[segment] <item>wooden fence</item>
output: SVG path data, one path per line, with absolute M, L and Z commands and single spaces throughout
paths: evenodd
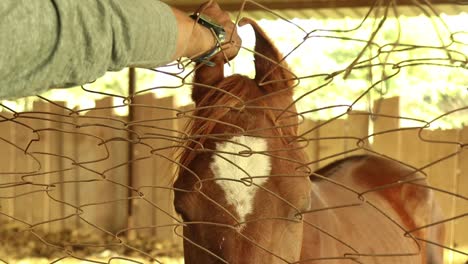
M 176 166 L 168 157 L 174 151 L 169 147 L 174 144 L 186 120 L 177 117 L 173 97 L 155 99 L 151 93 L 136 97 L 133 102 L 135 110 L 133 121 L 115 115 L 112 108 L 112 98 L 106 98 L 96 102 L 96 109 L 75 114 L 63 107 L 64 103 L 34 102 L 34 111 L 21 113 L 9 122 L 5 120 L 13 117 L 12 112 L 4 111 L 0 113 L 0 219 L 9 220 L 13 217 L 26 228 L 32 227 L 50 232 L 66 229 L 90 230 L 114 233 L 129 226 L 146 228 L 131 230 L 132 235 L 156 236 L 162 240 L 179 240 L 174 233 L 173 220 L 168 212 L 172 212 L 172 194 L 170 189 Z M 390 98 L 379 102 L 379 117 L 371 121 L 367 114 L 353 111 L 344 119 L 337 119 L 330 122 L 305 120 L 300 129 L 304 139 L 310 140 L 307 150 L 310 160 L 318 160 L 310 166 L 315 169 L 341 157 L 367 152 L 362 148 L 356 149 L 358 139 L 363 139 L 360 143 L 376 152 L 402 161 L 418 168 L 424 167 L 432 186 L 468 197 L 468 149 L 460 149 L 459 142 L 468 142 L 468 128 L 447 130 L 423 130 L 419 136 L 418 129 L 399 130 L 399 98 Z M 468 216 L 450 222 L 446 245 L 453 247 L 464 252 L 468 252 Z M 446 218 L 468 213 L 468 203 L 464 200 L 443 192 L 437 192 L 436 196 L 442 205 Z M 458 263 L 467 257 L 457 253 L 446 253 Z M 135 134 L 128 134 L 128 127 L 134 130 Z M 375 135 L 367 138 L 371 129 Z

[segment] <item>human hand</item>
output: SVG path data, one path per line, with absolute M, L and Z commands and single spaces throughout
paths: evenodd
M 222 52 L 220 52 L 214 56 L 214 60 L 224 59 L 232 60 L 238 53 L 241 47 L 242 41 L 237 32 L 236 26 L 231 20 L 228 13 L 220 8 L 216 1 L 211 0 L 201 5 L 197 12 L 205 15 L 212 19 L 215 22 L 223 27 L 226 33 L 226 39 L 224 43 L 222 43 Z

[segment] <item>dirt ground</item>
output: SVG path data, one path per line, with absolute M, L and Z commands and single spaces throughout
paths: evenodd
M 9 223 L 0 223 L 0 263 L 4 262 L 9 263 L 49 263 L 53 261 L 70 255 L 71 251 L 76 258 L 73 262 L 74 257 L 69 257 L 58 263 L 87 263 L 82 260 L 88 260 L 92 262 L 117 263 L 115 258 L 131 259 L 134 261 L 119 261 L 119 263 L 152 263 L 151 259 L 138 251 L 141 251 L 151 256 L 157 260 L 153 263 L 182 263 L 183 252 L 180 244 L 167 241 L 163 241 L 150 237 L 137 237 L 133 239 L 124 239 L 126 246 L 119 244 L 119 241 L 111 236 L 105 236 L 90 232 L 71 230 L 65 230 L 59 233 L 48 233 L 39 230 L 32 232 L 28 231 L 24 231 L 24 226 L 17 225 Z

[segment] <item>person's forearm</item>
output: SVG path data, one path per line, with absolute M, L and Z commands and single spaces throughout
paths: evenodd
M 0 5 L 0 63 L 0 100 L 37 94 L 49 88 L 74 86 L 91 82 L 110 70 L 119 70 L 127 66 L 156 67 L 169 62 L 174 58 L 178 30 L 176 20 L 168 6 L 156 0 L 54 0 L 1 0 Z
M 0 70 L 0 100 L 9 99 L 38 94 L 50 88 L 68 87 L 85 84 L 94 81 L 108 71 L 120 70 L 125 67 L 140 67 L 153 68 L 163 65 L 180 57 L 196 57 L 212 49 L 216 44 L 215 38 L 210 30 L 198 24 L 184 13 L 156 0 L 42 0 L 0 0 Z M 241 42 L 229 17 L 215 2 L 208 2 L 201 6 L 200 12 L 211 17 L 225 29 L 227 35 L 232 42 L 224 43 L 223 53 L 215 56 L 231 59 L 237 55 Z

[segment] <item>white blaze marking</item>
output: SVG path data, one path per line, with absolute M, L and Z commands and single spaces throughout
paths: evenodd
M 212 156 L 213 160 L 210 166 L 215 178 L 226 178 L 235 180 L 239 180 L 243 178 L 259 176 L 266 176 L 270 175 L 271 167 L 270 157 L 263 154 L 254 154 L 247 156 L 228 154 L 229 153 L 238 153 L 251 150 L 254 152 L 267 150 L 267 143 L 265 139 L 245 136 L 238 136 L 230 139 L 231 142 L 220 143 L 216 144 L 216 150 L 222 152 Z M 241 221 L 245 221 L 245 216 L 252 212 L 254 195 L 258 189 L 256 185 L 247 186 L 242 182 L 226 180 L 214 181 L 224 190 L 227 202 L 235 207 Z M 261 185 L 267 181 L 267 177 L 263 178 L 254 178 L 253 182 L 258 185 Z M 226 160 L 232 161 L 232 164 Z

